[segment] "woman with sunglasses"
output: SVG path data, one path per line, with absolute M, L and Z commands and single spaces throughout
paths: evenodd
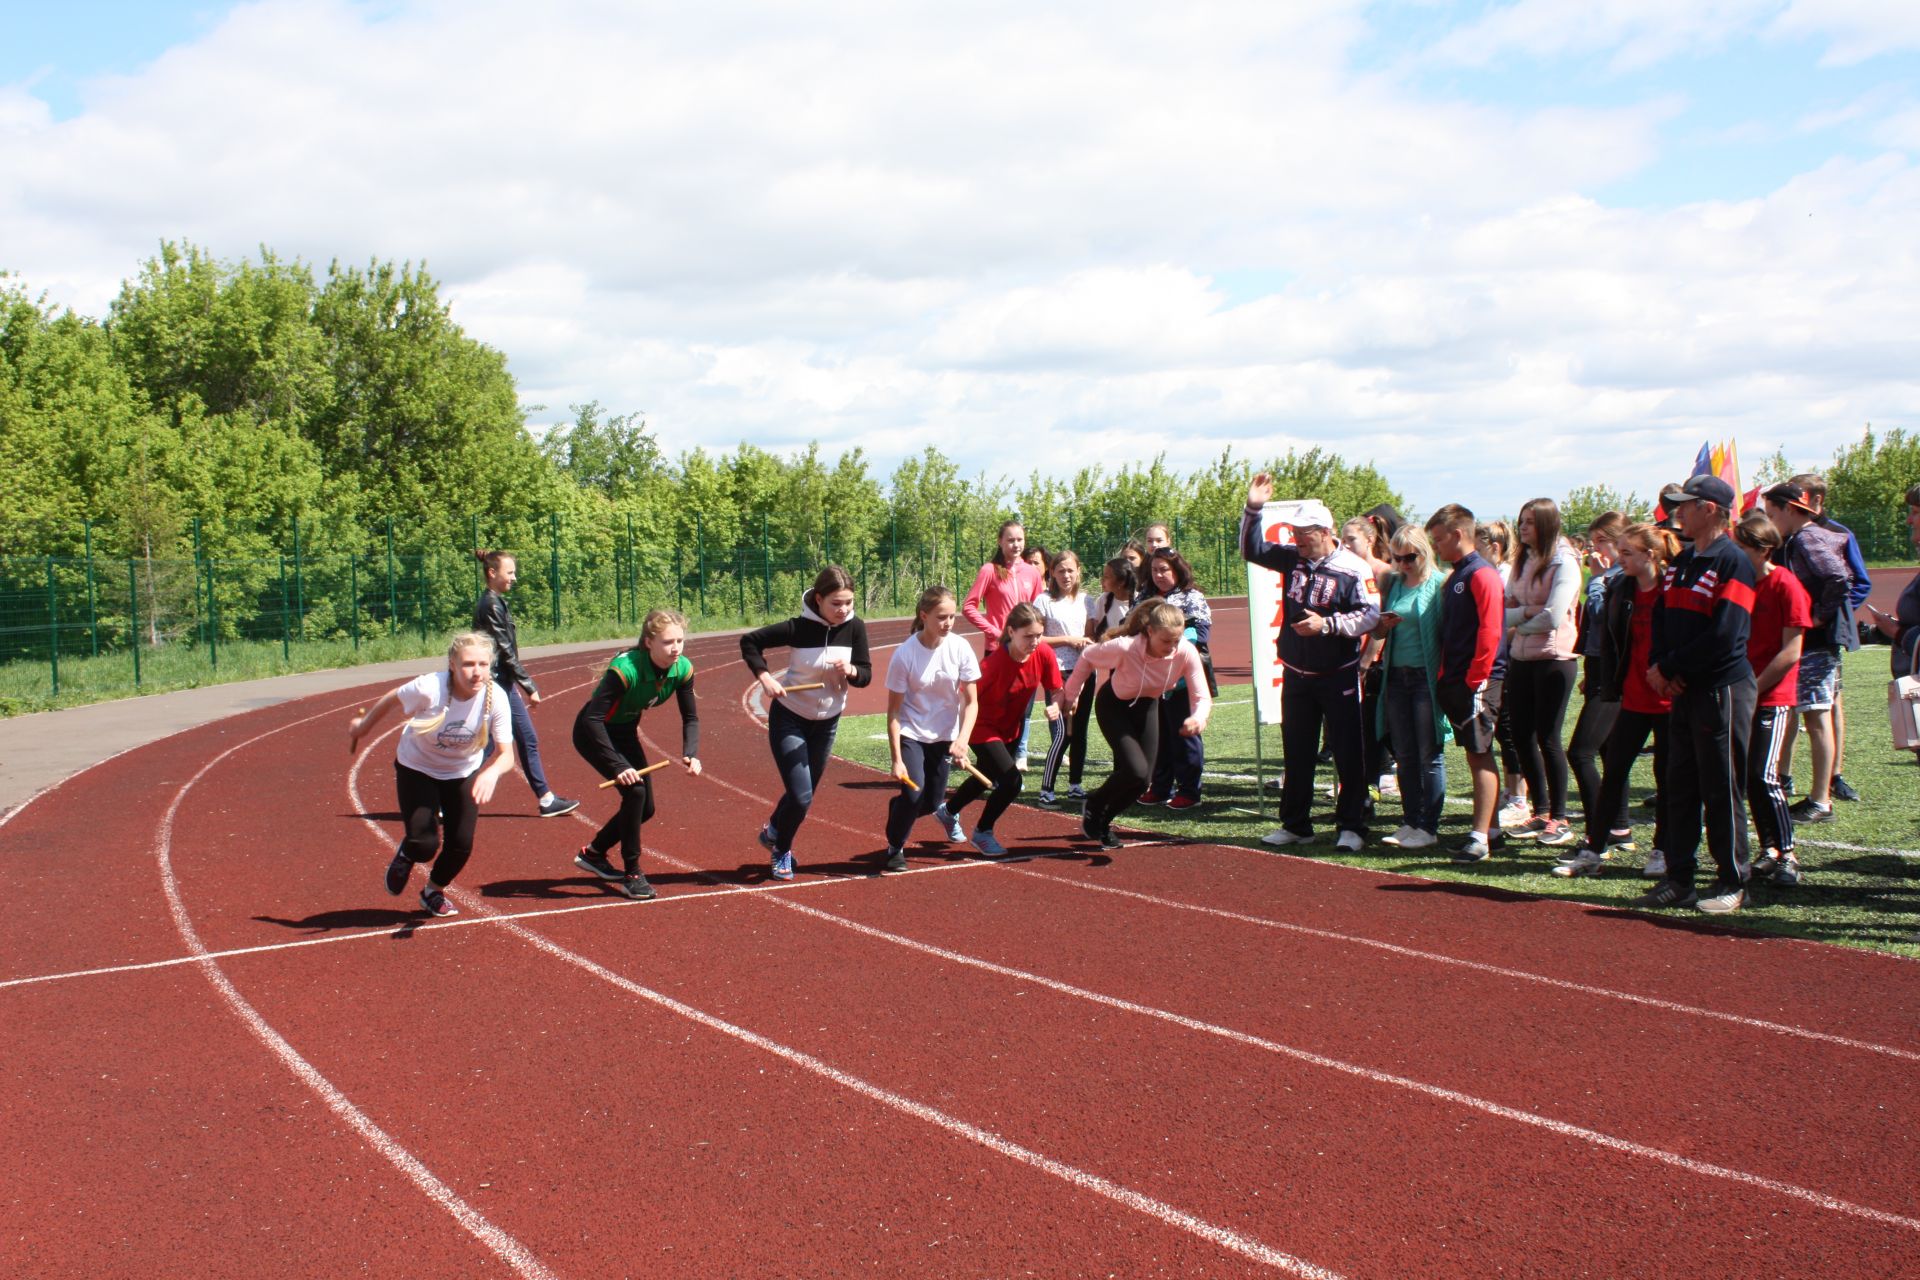
M 1404 824 L 1384 841 L 1408 850 L 1434 846 L 1447 784 L 1443 749 L 1452 734 L 1436 695 L 1443 576 L 1436 573 L 1432 545 L 1423 529 L 1403 524 L 1391 539 L 1391 568 L 1383 577 L 1384 608 L 1371 643 L 1375 668 L 1381 672 L 1382 693 L 1374 724 L 1376 734 L 1390 740 L 1397 766 Z

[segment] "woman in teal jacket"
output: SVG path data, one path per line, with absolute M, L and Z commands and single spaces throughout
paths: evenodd
M 1446 788 L 1444 749 L 1452 734 L 1435 695 L 1439 651 L 1438 636 L 1443 576 L 1436 572 L 1432 547 L 1423 529 L 1402 525 L 1390 540 L 1392 570 L 1381 575 L 1382 613 L 1373 644 L 1374 660 L 1383 672 L 1382 695 L 1376 714 L 1376 732 L 1386 735 L 1395 756 L 1405 824 L 1385 842 L 1413 850 L 1435 845 Z

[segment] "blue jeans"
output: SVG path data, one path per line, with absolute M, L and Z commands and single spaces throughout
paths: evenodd
M 526 777 L 537 801 L 545 796 L 549 788 L 543 769 L 539 752 L 539 740 L 530 717 L 529 709 L 517 684 L 506 684 L 506 688 L 516 756 L 522 772 Z M 490 739 L 483 756 L 483 762 L 490 761 L 498 749 L 497 744 Z
M 1406 825 L 1431 833 L 1437 833 L 1446 789 L 1446 773 L 1443 747 L 1436 732 L 1434 703 L 1424 667 L 1394 667 L 1389 670 L 1383 696 L 1388 735 L 1395 757 Z
M 1188 694 L 1183 686 L 1159 698 L 1157 712 L 1160 724 L 1158 750 L 1154 764 L 1151 790 L 1165 800 L 1180 794 L 1197 800 L 1201 796 L 1204 765 L 1204 744 L 1201 736 L 1184 737 L 1179 732 L 1190 713 Z
M 773 700 L 768 715 L 769 744 L 785 788 L 770 819 L 777 851 L 790 852 L 793 839 L 811 805 L 834 743 L 839 717 L 815 721 L 788 710 L 780 700 Z

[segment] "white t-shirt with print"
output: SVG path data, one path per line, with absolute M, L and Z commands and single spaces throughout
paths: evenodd
M 961 683 L 980 681 L 980 663 L 965 639 L 951 634 L 930 649 L 916 633 L 896 647 L 890 660 L 886 680 L 887 689 L 904 695 L 898 714 L 901 737 L 921 742 L 951 742 L 960 734 L 962 715 Z
M 1087 594 L 1076 592 L 1073 596 L 1058 598 L 1043 594 L 1033 605 L 1041 614 L 1044 621 L 1044 638 L 1060 636 L 1084 637 L 1092 604 Z M 1052 646 L 1063 673 L 1072 672 L 1079 655 L 1079 648 L 1071 646 Z
M 396 759 L 404 766 L 437 780 L 459 780 L 472 774 L 481 767 L 485 745 L 478 738 L 487 698 L 488 685 L 483 685 L 471 699 L 450 699 L 450 674 L 443 670 L 418 677 L 395 691 L 401 707 L 410 722 L 403 727 L 396 750 Z M 502 750 L 512 750 L 512 731 L 508 697 L 498 684 L 490 682 L 492 693 L 488 737 Z M 444 706 L 446 715 L 434 728 L 422 732 L 411 721 L 437 718 Z

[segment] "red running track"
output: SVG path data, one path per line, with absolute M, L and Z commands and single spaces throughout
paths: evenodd
M 699 640 L 707 776 L 667 775 L 646 841 L 658 902 L 626 904 L 571 867 L 570 855 L 610 806 L 568 746 L 569 722 L 600 662 L 538 663 L 550 700 L 535 712 L 557 787 L 593 798 L 576 820 L 537 821 L 517 778 L 485 819 L 454 920 L 427 922 L 378 887 L 394 834 L 390 735 L 348 769 L 343 729 L 360 691 L 262 710 L 182 734 L 81 773 L 0 825 L 9 926 L 0 936 L 2 1273 L 26 1275 L 784 1275 L 1898 1276 L 1920 1271 L 1920 1161 L 1910 1137 L 1920 1104 L 1920 970 L 1900 959 L 1212 846 L 1144 842 L 1101 856 L 1058 814 L 1016 807 L 999 834 L 1034 859 L 989 865 L 923 836 L 909 876 L 876 877 L 884 781 L 837 761 L 802 837 L 798 880 L 771 883 L 754 837 L 775 783 L 730 639 Z M 672 712 L 648 736 L 675 741 Z

